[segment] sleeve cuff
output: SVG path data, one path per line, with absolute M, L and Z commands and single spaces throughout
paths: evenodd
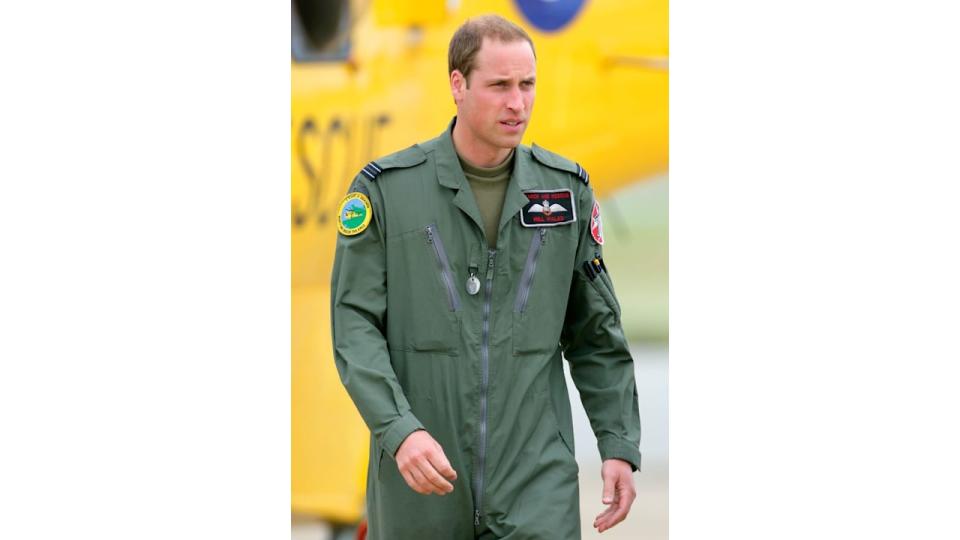
M 390 457 L 393 458 L 401 444 L 409 434 L 419 429 L 424 429 L 422 424 L 411 412 L 407 412 L 392 423 L 392 424 L 381 437 L 381 445 L 383 449 L 387 451 Z
M 641 455 L 637 446 L 625 441 L 617 439 L 606 439 L 598 442 L 599 451 L 602 461 L 613 458 L 620 459 L 631 464 L 633 472 L 640 470 L 641 459 Z

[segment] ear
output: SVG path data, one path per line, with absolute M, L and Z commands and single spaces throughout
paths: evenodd
M 454 70 L 450 75 L 450 82 L 451 92 L 455 103 L 459 103 L 461 101 L 466 90 L 466 80 L 462 73 L 458 70 Z

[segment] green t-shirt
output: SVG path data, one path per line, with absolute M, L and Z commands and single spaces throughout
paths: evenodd
M 506 191 L 510 178 L 514 160 L 515 150 L 499 165 L 489 168 L 478 167 L 468 162 L 458 155 L 461 166 L 470 185 L 480 211 L 489 248 L 494 249 L 497 243 L 498 227 Z

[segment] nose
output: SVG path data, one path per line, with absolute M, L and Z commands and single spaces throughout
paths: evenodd
M 516 87 L 514 87 L 508 96 L 507 105 L 508 108 L 513 111 L 522 112 L 524 107 L 523 98 L 522 92 Z

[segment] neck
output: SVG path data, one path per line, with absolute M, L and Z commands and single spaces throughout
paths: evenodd
M 459 156 L 475 166 L 486 168 L 494 167 L 503 163 L 511 154 L 513 148 L 501 148 L 491 147 L 482 143 L 475 138 L 470 136 L 466 129 L 461 127 L 459 124 L 455 124 L 453 130 L 452 136 L 454 147 Z

